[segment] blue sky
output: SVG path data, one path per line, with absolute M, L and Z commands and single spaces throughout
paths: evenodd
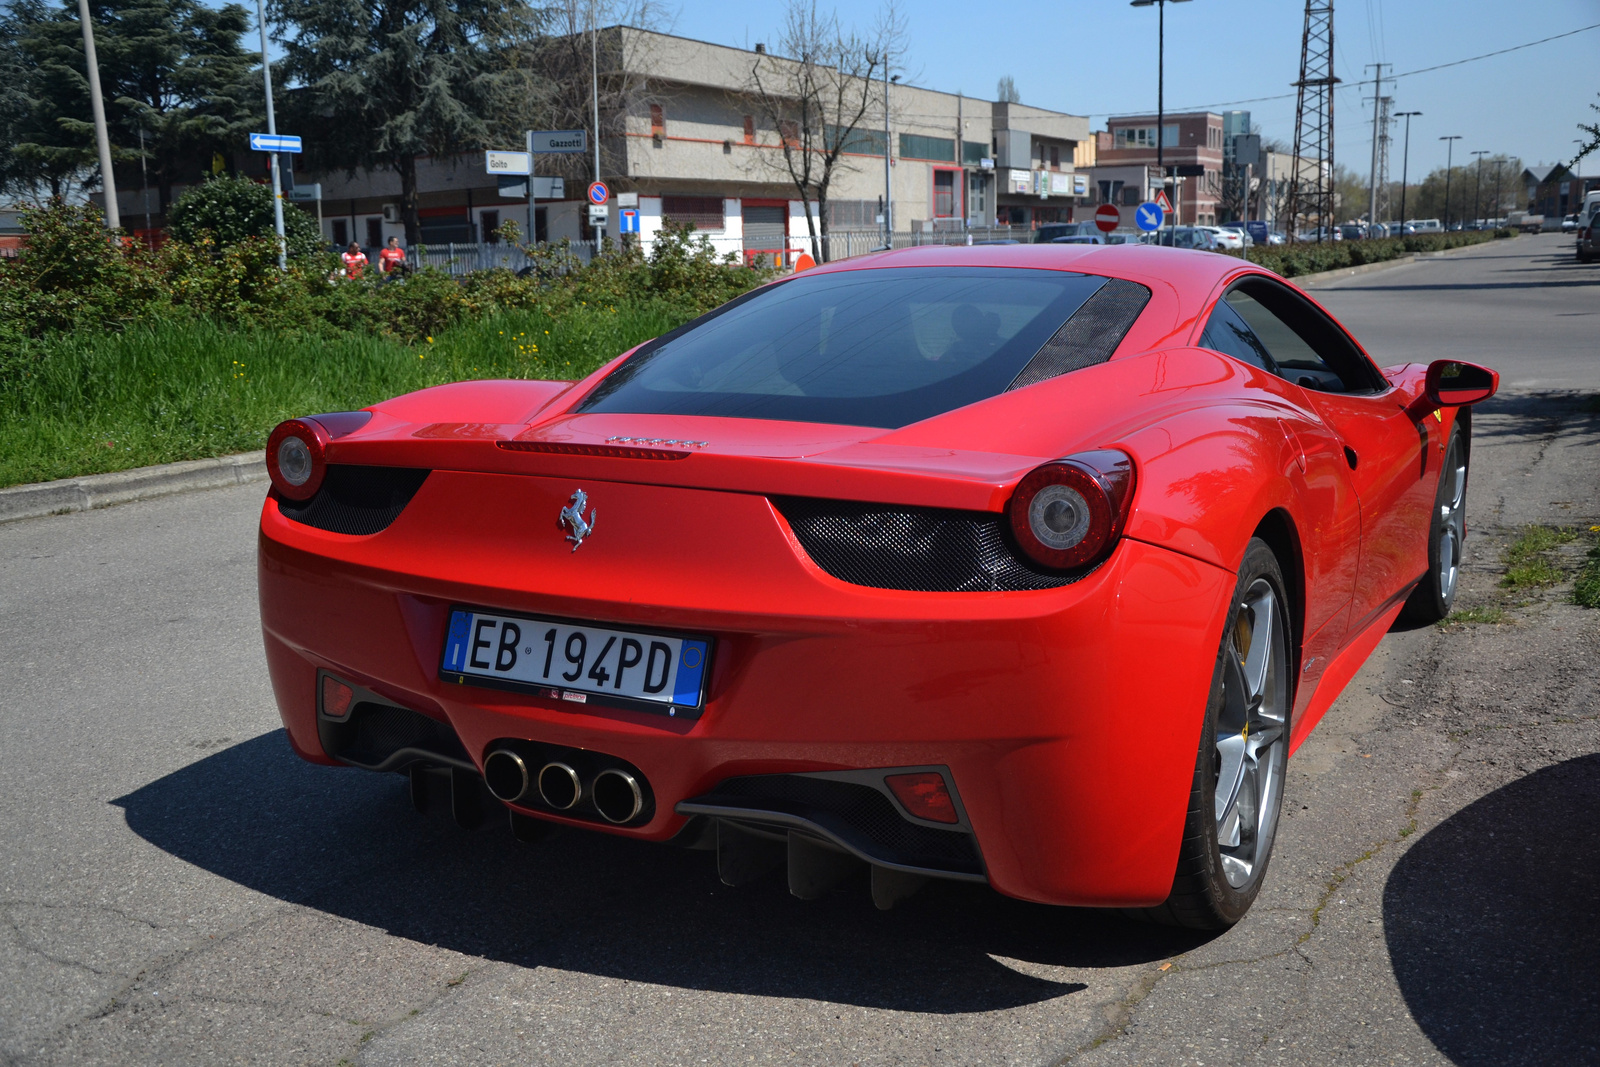
M 910 28 L 907 67 L 919 85 L 992 99 L 999 76 L 1013 75 L 1024 103 L 1089 116 L 1100 129 L 1107 114 L 1156 110 L 1156 9 L 1130 7 L 1125 0 L 1016 0 L 993 7 L 943 0 L 902 0 Z M 1425 112 L 1411 123 L 1410 175 L 1445 164 L 1444 134 L 1459 134 L 1454 159 L 1470 161 L 1472 149 L 1519 155 L 1527 163 L 1565 161 L 1576 150 L 1577 123 L 1600 121 L 1587 105 L 1600 100 L 1600 28 L 1484 60 L 1403 78 L 1385 87 L 1399 110 Z M 1511 6 L 1479 0 L 1338 0 L 1335 21 L 1336 74 L 1347 83 L 1336 96 L 1336 159 L 1360 173 L 1366 170 L 1371 148 L 1371 87 L 1353 86 L 1369 74 L 1364 65 L 1382 61 L 1400 73 L 1467 58 L 1600 22 L 1600 0 L 1546 0 Z M 1293 0 L 1194 0 L 1167 5 L 1166 100 L 1169 110 L 1286 94 L 1297 76 L 1304 5 Z M 683 36 L 743 47 L 774 38 L 783 20 L 785 0 L 688 0 L 663 27 Z M 1292 141 L 1295 101 L 1289 98 L 1240 104 L 1267 135 Z M 861 3 L 837 7 L 843 20 L 866 32 L 873 25 L 876 7 Z M 1399 178 L 1401 129 L 1397 124 L 1391 177 Z M 1580 165 L 1582 173 L 1600 174 L 1600 153 Z

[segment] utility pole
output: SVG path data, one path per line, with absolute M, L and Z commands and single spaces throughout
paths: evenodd
M 1296 239 L 1295 227 L 1301 214 L 1317 219 L 1317 242 L 1330 239 L 1329 226 L 1333 220 L 1334 170 L 1334 89 L 1340 80 L 1334 74 L 1333 0 L 1306 0 L 1299 80 L 1294 84 L 1297 89 L 1295 136 L 1291 166 L 1287 228 L 1290 240 Z M 1303 173 L 1305 160 L 1311 152 L 1314 163 L 1314 180 L 1306 181 Z
M 120 215 L 112 169 L 112 159 L 92 27 L 88 0 L 78 0 L 81 28 L 85 46 L 86 67 L 90 91 L 92 115 L 95 130 L 105 203 L 104 219 L 107 229 L 120 229 Z
M 590 9 L 592 62 L 591 69 L 594 136 L 594 182 L 601 182 L 600 141 L 600 125 L 598 101 L 598 66 L 596 0 L 591 0 Z M 599 251 L 599 238 L 596 237 L 596 250 Z M 532 175 L 530 173 L 530 192 Z
M 1462 135 L 1449 135 L 1438 138 L 1447 142 L 1447 167 L 1445 201 L 1445 213 L 1444 228 L 1447 233 L 1450 227 L 1451 210 L 1450 197 L 1450 189 L 1452 174 L 1453 140 L 1462 139 Z
M 1157 163 L 1163 191 L 1167 188 L 1167 174 L 1164 164 L 1164 7 L 1167 2 L 1187 2 L 1187 0 L 1130 0 L 1130 6 L 1137 7 L 1158 6 L 1158 119 L 1156 131 Z M 1172 211 L 1167 214 L 1166 224 L 1169 228 L 1175 226 L 1179 205 L 1177 201 L 1178 189 L 1174 182 L 1172 198 Z M 1169 234 L 1168 244 L 1172 239 Z
M 884 100 L 885 106 L 884 127 L 885 143 L 884 164 L 884 175 L 885 185 L 883 217 L 884 221 L 885 249 L 892 249 L 893 226 L 892 221 L 892 182 L 891 177 L 892 153 L 890 123 L 890 85 L 898 81 L 899 75 L 890 76 L 889 52 L 884 52 Z
M 1378 63 L 1367 65 L 1366 69 L 1375 69 L 1374 88 L 1373 136 L 1369 180 L 1369 202 L 1368 225 L 1375 225 L 1377 221 L 1379 171 L 1380 140 L 1383 134 L 1380 118 L 1382 69 L 1389 64 Z
M 1474 225 L 1479 224 L 1483 218 L 1481 200 L 1482 175 L 1481 168 L 1483 155 L 1489 154 L 1488 150 L 1475 150 L 1471 154 L 1477 157 L 1476 180 L 1474 202 Z
M 1501 207 L 1503 202 L 1501 198 L 1501 182 L 1504 172 L 1505 157 L 1497 156 L 1494 161 L 1495 165 L 1495 198 L 1493 214 L 1493 221 L 1497 227 L 1499 223 Z
M 1398 112 L 1395 117 L 1404 117 L 1406 121 L 1406 128 L 1403 155 L 1402 184 L 1402 190 L 1399 220 L 1404 236 L 1404 225 L 1406 221 L 1406 203 L 1408 172 L 1409 134 L 1410 118 L 1424 114 L 1419 111 Z
M 280 270 L 286 270 L 286 245 L 281 183 L 278 152 L 271 152 L 269 156 L 273 199 L 275 228 L 279 251 L 278 259 Z M 256 0 L 265 92 L 267 131 L 270 136 L 276 137 L 272 86 L 268 50 L 268 38 L 262 0 Z

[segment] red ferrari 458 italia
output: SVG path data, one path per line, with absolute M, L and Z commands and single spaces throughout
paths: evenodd
M 619 357 L 583 381 L 473 381 L 433 388 L 355 411 L 285 421 L 267 444 L 272 488 L 261 515 L 258 582 L 267 660 L 290 742 L 306 760 L 408 774 L 415 801 L 446 800 L 467 824 L 502 803 L 523 839 L 558 823 L 714 851 L 722 879 L 736 885 L 786 864 L 790 890 L 812 898 L 866 865 L 874 899 L 887 908 L 930 878 L 967 879 L 1032 902 L 1141 909 L 1160 920 L 1213 929 L 1238 921 L 1259 891 L 1271 854 L 1289 758 L 1400 613 L 1437 620 L 1450 610 L 1463 538 L 1472 404 L 1494 394 L 1496 373 L 1464 362 L 1380 366 L 1307 295 L 1257 266 L 1217 254 L 1144 246 L 919 248 L 846 260 L 770 283 Z

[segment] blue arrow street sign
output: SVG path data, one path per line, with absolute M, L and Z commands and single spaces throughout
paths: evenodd
M 1136 223 L 1139 229 L 1146 232 L 1152 232 L 1160 229 L 1163 223 L 1163 213 L 1159 205 L 1153 202 L 1145 202 L 1137 207 L 1135 215 Z
M 251 150 L 267 152 L 302 153 L 302 141 L 299 136 L 250 133 L 249 138 Z

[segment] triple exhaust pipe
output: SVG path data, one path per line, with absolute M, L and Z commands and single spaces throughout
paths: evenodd
M 534 793 L 551 809 L 562 812 L 573 810 L 585 799 L 608 822 L 619 825 L 633 821 L 645 808 L 645 795 L 639 779 L 627 770 L 611 766 L 599 771 L 586 786 L 578 770 L 564 761 L 549 761 L 533 773 L 528 762 L 515 750 L 503 747 L 491 751 L 484 762 L 484 779 L 493 796 L 507 803 L 518 803 Z

